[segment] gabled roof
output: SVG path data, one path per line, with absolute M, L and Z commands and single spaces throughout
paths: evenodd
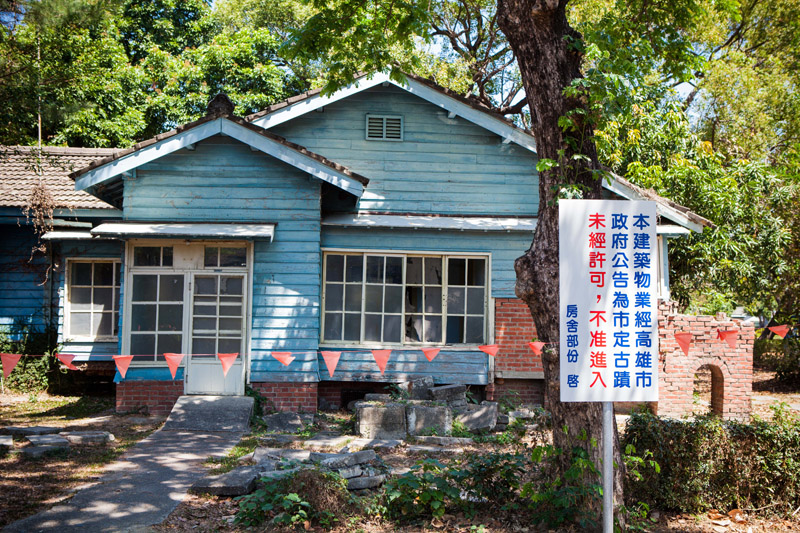
M 14 207 L 21 208 L 27 205 L 30 195 L 40 178 L 37 168 L 41 168 L 41 179 L 52 195 L 55 202 L 55 208 L 76 209 L 112 209 L 110 205 L 84 191 L 76 190 L 69 174 L 76 169 L 87 165 L 99 158 L 106 157 L 114 153 L 114 149 L 94 148 L 43 147 L 41 160 L 37 157 L 38 151 L 37 147 L 21 146 L 1 146 L 0 151 L 0 207 Z
M 231 115 L 212 114 L 141 142 L 128 149 L 115 152 L 107 157 L 93 162 L 70 175 L 75 181 L 75 188 L 81 190 L 106 186 L 109 182 L 119 180 L 124 173 L 183 148 L 193 148 L 194 144 L 215 135 L 223 134 L 270 155 L 307 173 L 357 196 L 361 195 L 369 180 L 343 166 L 272 133 L 239 117 Z
M 404 84 L 391 79 L 386 73 L 375 73 L 371 75 L 363 74 L 351 85 L 329 95 L 322 95 L 320 90 L 310 91 L 270 106 L 264 110 L 247 116 L 246 120 L 268 129 L 310 112 L 381 84 L 390 84 L 417 96 L 447 111 L 451 116 L 459 116 L 488 130 L 503 138 L 505 142 L 514 142 L 535 153 L 536 149 L 535 140 L 531 132 L 518 127 L 503 116 L 482 104 L 477 99 L 464 97 L 429 80 L 410 74 L 405 74 L 407 78 Z

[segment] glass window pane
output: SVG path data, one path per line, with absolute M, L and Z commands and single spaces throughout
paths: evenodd
M 441 316 L 425 316 L 425 332 L 424 341 L 430 343 L 441 343 L 442 339 L 442 320 Z
M 217 276 L 195 276 L 195 293 L 201 295 L 217 295 Z
M 184 291 L 183 275 L 161 275 L 160 280 L 159 301 L 175 301 L 179 302 L 183 301 Z
M 389 313 L 401 313 L 402 311 L 403 286 L 386 286 L 385 291 L 384 312 Z
M 210 247 L 206 246 L 204 250 L 204 267 L 218 267 L 218 259 L 219 247 Z
M 361 311 L 361 305 L 362 285 L 346 285 L 345 290 L 345 311 Z
M 94 263 L 94 285 L 111 286 L 113 285 L 114 275 L 114 266 L 111 262 Z
M 212 354 L 216 353 L 216 339 L 213 337 L 192 337 L 192 354 L 196 355 L 205 354 Z
M 71 288 L 69 292 L 69 298 L 72 311 L 73 310 L 90 310 L 91 308 L 92 288 Z
M 113 336 L 118 336 L 119 326 L 119 313 L 120 312 L 116 311 L 113 313 L 112 326 Z
M 152 247 L 136 246 L 134 249 L 134 266 L 161 266 L 161 247 Z
M 382 319 L 381 315 L 367 314 L 364 318 L 364 337 L 365 341 L 372 341 L 381 342 L 381 325 Z
M 113 288 L 97 288 L 93 290 L 93 310 L 98 311 L 113 311 Z
M 456 344 L 463 343 L 464 323 L 464 317 L 452 316 L 448 316 L 447 319 L 446 344 Z
M 402 340 L 402 319 L 401 315 L 386 315 L 384 318 L 383 342 L 387 342 L 400 343 Z
M 344 285 L 337 283 L 326 283 L 325 306 L 325 311 L 338 311 L 343 309 L 343 293 Z
M 195 305 L 193 309 L 194 315 L 205 316 L 215 316 L 217 311 L 216 306 L 207 306 Z
M 344 256 L 330 254 L 326 256 L 326 280 L 329 281 L 339 282 L 343 281 Z
M 241 318 L 219 318 L 219 330 L 234 331 L 241 331 L 242 327 L 242 322 Z
M 385 283 L 390 284 L 403 284 L 403 257 L 386 257 L 386 274 Z
M 165 305 L 159 305 L 158 314 L 158 331 L 182 331 L 183 309 L 183 305 Z
M 246 248 L 240 247 L 224 247 L 220 249 L 220 267 L 246 267 Z
M 384 257 L 372 256 L 367 256 L 366 273 L 366 281 L 369 283 L 383 283 L 383 267 Z
M 325 313 L 324 340 L 341 340 L 342 332 L 342 313 Z
M 241 303 L 242 301 L 242 297 L 240 296 L 222 296 L 218 298 L 221 303 Z
M 361 317 L 360 313 L 345 313 L 344 332 L 344 340 L 351 341 L 360 341 L 360 331 Z
M 164 353 L 180 353 L 182 348 L 182 335 L 178 334 L 171 334 L 167 335 L 163 334 L 159 334 L 157 339 L 158 349 L 158 354 L 160 355 Z
M 240 305 L 238 306 L 220 306 L 219 313 L 222 316 L 231 316 L 242 317 L 242 306 Z
M 406 260 L 406 284 L 422 284 L 423 257 L 408 257 Z
M 425 286 L 425 313 L 441 313 L 442 307 L 442 291 L 441 287 L 435 287 Z
M 485 286 L 485 259 L 468 259 L 468 272 L 467 285 L 474 286 Z
M 422 313 L 422 295 L 423 291 L 422 287 L 406 287 L 405 313 Z
M 216 317 L 195 317 L 193 320 L 193 331 L 203 330 L 204 331 L 217 331 L 217 321 Z
M 241 353 L 241 345 L 242 343 L 241 338 L 223 338 L 218 340 L 218 352 L 223 353 Z
M 421 315 L 406 315 L 405 320 L 405 342 L 420 342 L 423 338 L 422 334 L 423 322 Z
M 163 247 L 162 266 L 167 267 L 173 267 L 173 247 Z
M 121 289 L 118 288 L 114 289 L 114 298 L 113 303 L 115 307 L 116 310 L 119 310 L 120 306 L 122 306 L 122 302 L 120 300 L 120 290 Z
M 217 300 L 216 296 L 209 296 L 195 295 L 194 300 L 195 304 L 216 304 Z M 219 299 L 224 302 L 229 301 L 224 298 Z M 239 298 L 235 298 L 234 301 L 238 303 Z
M 93 316 L 93 335 L 98 336 L 112 336 L 112 322 L 113 318 L 112 313 L 95 313 Z
M 130 353 L 133 355 L 153 355 L 155 351 L 155 334 L 132 334 L 130 342 Z
M 81 263 L 73 262 L 70 267 L 71 269 L 71 285 L 92 285 L 92 263 Z
M 467 317 L 466 324 L 466 343 L 484 343 L 484 338 L 483 317 Z
M 466 275 L 466 259 L 454 259 L 452 258 L 448 260 L 448 284 L 453 285 L 465 285 Z
M 69 334 L 75 336 L 89 336 L 91 329 L 91 313 L 77 313 L 71 312 L 70 315 Z
M 348 255 L 346 258 L 346 282 L 361 282 L 363 278 L 363 256 L 357 255 Z
M 467 314 L 477 314 L 484 315 L 484 288 L 467 288 Z
M 135 304 L 131 306 L 131 332 L 146 331 L 155 331 L 156 319 L 156 310 L 157 306 L 154 304 Z
M 448 314 L 463 314 L 465 309 L 465 289 L 456 287 L 456 288 L 450 287 L 452 288 L 448 288 L 448 306 L 447 310 Z
M 115 281 L 115 286 L 116 286 L 120 285 L 121 279 L 121 264 L 120 262 L 116 262 L 114 263 Z
M 243 295 L 243 278 L 240 276 L 224 276 L 220 278 L 220 294 L 225 295 Z
M 442 285 L 442 258 L 429 258 L 425 258 L 425 284 L 432 285 Z
M 157 297 L 157 287 L 158 275 L 133 275 L 132 301 L 156 301 Z
M 367 285 L 365 289 L 365 312 L 381 312 L 383 308 L 383 286 L 379 285 Z

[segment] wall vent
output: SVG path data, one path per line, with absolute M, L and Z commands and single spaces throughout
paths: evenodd
M 391 115 L 376 115 L 368 114 L 366 117 L 366 140 L 403 141 L 403 117 Z

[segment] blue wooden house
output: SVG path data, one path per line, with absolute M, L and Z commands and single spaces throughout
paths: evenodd
M 121 151 L 62 149 L 81 167 L 60 172 L 60 183 L 72 178 L 75 191 L 56 190 L 57 199 L 78 195 L 83 203 L 58 207 L 53 230 L 44 237 L 53 245 L 37 264 L 55 266 L 42 286 L 40 273 L 17 272 L 7 266 L 30 253 L 31 228 L 19 219 L 21 202 L 3 204 L 3 262 L 0 274 L 0 320 L 10 323 L 31 322 L 57 329 L 62 352 L 77 353 L 77 360 L 102 361 L 116 353 L 136 355 L 124 380 L 117 374 L 117 409 L 128 410 L 143 404 L 156 411 L 167 409 L 179 394 L 242 394 L 248 384 L 281 409 L 313 410 L 321 402 L 337 405 L 381 384 L 431 375 L 437 383 L 466 383 L 496 396 L 498 389 L 541 392 L 541 365 L 525 346 L 535 332 L 525 307 L 514 295 L 514 260 L 530 246 L 536 223 L 538 192 L 536 144 L 532 135 L 471 100 L 413 76 L 400 84 L 379 73 L 329 96 L 310 91 L 245 118 L 234 117 L 224 98 L 215 100 L 207 117 Z M 661 297 L 668 298 L 667 238 L 702 230 L 704 219 L 619 179 L 605 185 L 609 197 L 657 200 L 661 222 L 658 230 Z M 174 381 L 161 354 L 187 353 Z M 371 349 L 393 350 L 383 376 L 372 358 Z M 322 351 L 343 352 L 333 377 L 323 361 Z M 216 353 L 241 354 L 225 378 Z M 0 157 L 0 189 L 16 181 Z M 477 348 L 495 342 L 502 352 L 494 359 Z M 439 355 L 429 363 L 420 348 L 441 347 Z M 271 354 L 286 351 L 295 359 L 286 367 Z M 27 190 L 37 177 L 29 173 Z

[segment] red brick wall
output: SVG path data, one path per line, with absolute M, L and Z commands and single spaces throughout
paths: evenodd
M 349 398 L 350 394 L 348 391 L 356 391 L 365 393 L 388 393 L 387 387 L 391 384 L 378 382 L 355 382 L 333 381 L 323 381 L 318 384 L 318 397 L 325 400 L 337 408 L 345 408 L 343 398 L 343 391 Z
M 485 391 L 486 399 L 490 401 L 501 401 L 505 396 L 509 401 L 518 402 L 528 405 L 543 405 L 544 399 L 544 380 L 520 379 L 498 379 L 495 383 L 487 385 Z
M 543 371 L 541 357 L 534 354 L 527 344 L 536 336 L 535 326 L 528 307 L 522 300 L 514 298 L 496 298 L 495 303 L 495 342 L 499 347 L 499 351 L 495 361 L 495 371 Z
M 317 409 L 317 401 L 318 383 L 267 382 L 252 382 L 251 387 L 259 393 L 266 402 L 265 409 L 274 409 L 280 411 L 303 412 L 315 412 Z
M 755 334 L 753 326 L 742 325 L 740 321 L 728 319 L 723 312 L 715 317 L 677 314 L 675 303 L 661 301 L 659 307 L 659 401 L 657 407 L 658 415 L 678 417 L 692 413 L 694 382 L 694 374 L 701 367 L 708 365 L 712 371 L 712 408 L 725 419 L 748 420 L 751 412 L 753 345 Z M 688 356 L 681 350 L 674 337 L 675 332 L 692 332 L 692 341 Z M 737 330 L 736 348 L 731 348 L 724 340 L 716 338 L 718 330 Z
M 150 414 L 164 415 L 169 413 L 177 400 L 184 392 L 184 381 L 147 381 L 123 381 L 116 384 L 116 412 L 123 412 L 145 410 Z

